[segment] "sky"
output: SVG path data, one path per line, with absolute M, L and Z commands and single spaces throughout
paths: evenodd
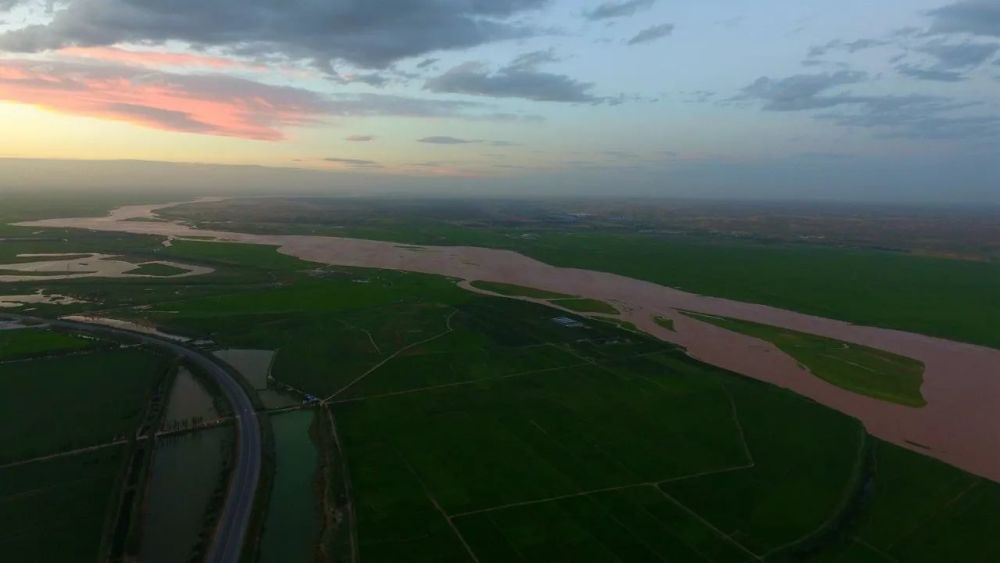
M 0 0 L 0 188 L 188 186 L 206 190 L 345 191 L 352 193 L 444 193 L 466 195 L 574 195 L 1000 203 L 1000 0 L 717 0 L 706 2 L 667 0 L 285 0 Z

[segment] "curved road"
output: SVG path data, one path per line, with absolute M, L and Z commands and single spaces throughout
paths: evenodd
M 57 328 L 96 335 L 115 335 L 167 350 L 187 360 L 214 379 L 232 406 L 235 415 L 238 434 L 236 454 L 236 464 L 230 479 L 229 490 L 206 560 L 212 563 L 235 563 L 239 561 L 253 508 L 254 499 L 259 481 L 262 455 L 260 427 L 252 401 L 237 379 L 231 368 L 200 351 L 172 341 L 145 334 L 122 329 L 75 321 L 55 320 L 3 313 L 3 317 L 43 322 Z

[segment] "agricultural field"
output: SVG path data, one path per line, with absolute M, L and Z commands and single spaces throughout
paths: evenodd
M 4 445 L 0 453 L 0 463 L 15 461 L 127 438 L 133 433 L 141 418 L 155 382 L 164 375 L 170 364 L 165 358 L 141 349 L 99 351 L 73 355 L 49 357 L 0 365 L 0 442 Z
M 212 337 L 220 346 L 277 350 L 271 375 L 280 383 L 326 400 L 335 421 L 355 502 L 357 548 L 361 562 L 470 560 L 549 560 L 559 553 L 574 561 L 654 560 L 689 561 L 714 560 L 841 561 L 896 511 L 893 488 L 910 463 L 889 463 L 894 454 L 928 459 L 870 438 L 857 421 L 777 388 L 697 363 L 672 347 L 620 329 L 610 323 L 581 319 L 583 327 L 564 327 L 552 321 L 559 311 L 521 301 L 472 295 L 435 276 L 337 268 L 320 277 L 307 276 L 290 286 L 169 302 L 161 307 L 171 313 L 137 312 L 179 333 Z M 960 515 L 999 506 L 994 485 L 943 465 L 962 485 L 977 483 Z M 993 543 L 982 522 L 965 535 L 969 553 L 990 553 Z M 916 478 L 905 490 L 921 490 L 937 478 L 932 474 Z M 334 466 L 327 477 L 342 479 L 345 473 Z M 337 497 L 322 496 L 328 512 Z M 281 481 L 280 431 L 277 477 Z
M 125 273 L 129 275 L 136 275 L 160 277 L 166 277 L 178 275 L 186 273 L 188 270 L 181 269 L 170 265 L 152 262 L 140 264 L 136 268 Z
M 55 355 L 81 351 L 93 347 L 97 344 L 94 340 L 38 328 L 27 328 L 23 329 L 5 330 L 0 331 L 0 361 L 27 358 L 45 355 Z
M 191 240 L 172 240 L 170 246 L 161 251 L 162 255 L 170 257 L 214 264 L 223 264 L 263 270 L 282 270 L 289 271 L 309 269 L 315 265 L 293 257 L 278 253 L 276 247 L 249 244 L 233 243 L 225 243 Z
M 691 313 L 685 313 L 689 316 L 737 332 L 770 342 L 795 359 L 817 377 L 840 387 L 874 398 L 914 407 L 919 407 L 927 404 L 920 392 L 924 367 L 919 361 L 880 350 L 836 340 L 751 322 Z
M 481 281 L 471 281 L 471 285 L 476 288 L 507 296 L 517 296 L 548 300 L 572 298 L 572 296 L 564 294 L 547 291 L 505 283 Z
M 1000 487 L 995 483 L 969 475 L 940 462 L 881 441 L 873 443 L 870 482 L 871 496 L 863 500 L 857 515 L 842 530 L 848 539 L 841 547 L 827 550 L 816 560 L 846 563 L 861 560 L 850 558 L 850 550 L 857 550 L 868 558 L 879 561 L 887 559 L 920 563 L 953 560 L 986 562 L 1000 560 L 1000 541 L 982 541 L 979 535 L 984 533 L 982 526 L 996 520 L 996 503 L 1000 501 Z
M 178 240 L 87 233 L 73 242 L 17 242 L 43 252 L 90 252 L 104 237 L 137 263 L 166 259 L 212 267 L 213 274 L 176 280 L 55 280 L 28 285 L 88 300 L 83 305 L 38 305 L 37 314 L 88 312 L 153 324 L 163 331 L 191 337 L 210 352 L 266 352 L 270 371 L 252 377 L 273 441 L 266 452 L 268 508 L 263 514 L 258 553 L 261 561 L 350 560 L 353 551 L 363 563 L 407 561 L 745 561 L 837 563 L 1000 559 L 1000 540 L 992 533 L 1000 507 L 1000 485 L 874 438 L 855 420 L 782 389 L 699 363 L 671 345 L 648 338 L 620 319 L 597 320 L 521 300 L 476 295 L 439 276 L 317 265 L 280 254 L 275 247 Z M 11 466 L 4 464 L 130 436 L 144 415 L 152 388 L 171 363 L 143 349 L 78 348 L 74 337 L 15 336 L 31 361 L 0 363 L 0 523 L 14 522 L 22 493 L 53 494 L 52 501 L 16 535 L 0 535 L 0 549 L 8 549 L 13 561 L 44 560 L 27 550 L 45 518 L 87 519 L 87 524 L 58 532 L 77 553 L 98 553 L 106 541 L 108 519 L 126 460 L 126 445 Z M 220 499 L 219 476 L 229 453 L 231 428 L 193 429 L 194 423 L 229 414 L 196 379 L 179 371 L 157 427 L 181 434 L 160 438 L 148 457 L 145 508 L 137 517 L 141 552 L 179 559 L 204 548 L 207 527 Z M 814 259 L 801 245 L 552 231 L 527 239 L 490 226 L 491 243 L 563 258 L 567 265 L 601 264 L 625 270 L 645 261 L 647 278 L 683 280 L 735 294 L 745 252 L 762 259 L 760 270 L 747 273 L 763 302 L 793 301 L 798 290 L 767 296 L 765 277 L 781 274 L 820 287 L 814 272 L 792 268 Z M 917 367 L 861 348 L 727 319 L 709 320 L 774 343 L 819 376 L 862 393 L 909 405 L 921 400 Z M 827 259 L 854 275 L 883 274 L 873 255 L 911 265 L 909 283 L 923 283 L 916 260 L 934 260 L 961 269 L 971 264 L 874 250 L 823 247 Z M 608 303 L 478 281 L 476 287 L 512 297 L 534 297 L 583 312 L 614 312 Z M 851 304 L 842 314 L 895 319 L 917 293 L 901 291 L 895 304 Z M 860 387 L 843 368 L 849 362 L 888 372 L 884 385 Z M 613 257 L 594 241 L 622 239 Z M 958 319 L 953 310 L 947 316 L 963 331 L 979 321 Z M 459 240 L 469 229 L 452 225 L 448 240 Z M 53 414 L 88 424 L 52 424 Z M 962 284 L 962 273 L 933 290 Z M 570 327 L 552 321 L 563 315 L 578 321 Z M 824 303 L 841 303 L 855 293 L 845 292 Z M 980 285 L 969 290 L 983 298 L 990 290 Z M 411 231 L 424 237 L 443 226 Z M 851 292 L 869 288 L 863 276 Z
M 550 301 L 557 305 L 571 310 L 576 312 L 585 313 L 591 313 L 614 314 L 618 312 L 615 308 L 608 304 L 598 300 L 586 298 L 574 298 L 570 299 L 555 299 Z

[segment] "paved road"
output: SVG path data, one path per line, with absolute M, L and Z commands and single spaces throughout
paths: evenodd
M 121 336 L 169 351 L 184 358 L 215 380 L 231 405 L 235 414 L 238 437 L 236 453 L 236 464 L 230 480 L 229 491 L 206 560 L 212 563 L 238 563 L 251 516 L 260 473 L 262 456 L 260 427 L 252 401 L 237 380 L 232 368 L 199 350 L 168 340 L 145 334 L 122 329 L 75 321 L 41 319 L 13 314 L 4 313 L 0 316 L 28 320 L 43 321 L 54 327 L 69 331 L 100 335 L 114 335 Z

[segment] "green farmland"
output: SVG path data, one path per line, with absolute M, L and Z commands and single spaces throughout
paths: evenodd
M 858 421 L 788 391 L 697 362 L 675 347 L 639 334 L 621 321 L 593 320 L 522 300 L 475 295 L 446 278 L 412 273 L 320 266 L 282 255 L 273 247 L 182 240 L 164 248 L 157 238 L 87 234 L 72 242 L 17 242 L 40 251 L 89 251 L 103 239 L 137 262 L 170 259 L 214 267 L 214 274 L 179 279 L 39 281 L 47 289 L 94 302 L 40 312 L 94 310 L 117 318 L 147 321 L 166 331 L 206 340 L 205 349 L 273 350 L 272 381 L 259 394 L 273 399 L 266 425 L 273 441 L 265 453 L 267 509 L 262 515 L 257 560 L 394 562 L 619 561 L 818 563 L 1000 561 L 1000 540 L 994 532 L 1000 507 L 1000 485 L 871 437 Z M 134 434 L 170 361 L 141 348 L 123 349 L 31 329 L 0 333 L 2 338 L 23 338 L 17 353 L 0 360 L 0 516 L 0 560 L 36 561 L 100 557 Z M 502 243 L 572 264 L 634 271 L 634 275 L 709 293 L 791 306 L 821 286 L 800 247 L 692 242 L 621 243 L 615 256 L 583 235 L 552 234 L 528 241 L 503 237 Z M 197 397 L 185 405 L 166 405 L 158 426 L 192 433 L 160 438 L 143 463 L 150 468 L 145 511 L 136 514 L 138 529 L 171 528 L 178 534 L 149 532 L 146 546 L 181 558 L 204 546 L 207 508 L 219 499 L 218 467 L 229 451 L 212 443 L 228 429 L 199 429 L 176 423 L 225 416 L 196 381 L 179 378 L 169 397 Z M 773 342 L 820 376 L 861 393 L 916 406 L 921 378 L 912 365 L 856 347 L 838 351 L 829 340 L 757 326 L 725 326 Z M 835 290 L 811 312 L 916 330 L 916 317 L 899 312 L 917 302 L 916 293 L 902 292 L 888 305 L 871 296 L 845 307 L 844 302 L 872 288 L 865 277 L 852 291 Z M 743 250 L 761 259 L 760 268 L 781 266 L 779 274 L 801 280 L 805 289 L 769 293 L 764 270 L 749 272 L 751 290 L 737 284 Z M 477 281 L 475 286 L 513 297 L 535 297 L 585 312 L 608 312 L 609 304 Z M 873 252 L 827 249 L 841 276 L 881 275 Z M 976 318 L 947 317 L 934 306 L 920 322 L 974 341 L 985 333 Z M 875 387 L 842 370 L 847 361 L 891 374 Z M 981 275 L 968 272 L 933 287 L 940 292 Z M 66 452 L 114 440 L 124 444 L 82 453 Z M 917 273 L 907 283 L 934 285 L 937 275 Z M 58 542 L 38 543 L 48 521 Z M 570 315 L 581 326 L 563 326 L 552 319 Z M 641 266 L 643 252 L 657 254 L 656 265 Z M 169 500 L 192 490 L 187 504 L 175 506 Z M 59 457 L 10 466 L 4 465 L 50 454 Z M 989 288 L 973 284 L 969 294 L 989 295 Z M 193 448 L 190 457 L 176 453 L 182 443 Z M 44 508 L 23 519 L 27 506 Z
M 72 335 L 34 328 L 21 329 L 0 331 L 0 361 L 48 355 L 53 355 L 81 351 L 95 346 L 95 341 Z
M 94 561 L 98 559 L 104 528 L 120 476 L 125 447 L 120 446 L 38 462 L 0 469 L 0 552 L 4 561 L 15 563 L 35 563 L 43 561 Z
M 585 298 L 575 298 L 571 299 L 555 299 L 550 301 L 557 305 L 571 310 L 576 312 L 587 313 L 618 314 L 618 310 L 608 304 L 598 300 Z
M 324 278 L 307 277 L 290 286 L 174 301 L 161 306 L 170 314 L 145 313 L 171 331 L 213 338 L 223 346 L 278 350 L 271 373 L 280 383 L 329 400 L 347 473 L 336 462 L 326 473 L 355 499 L 351 532 L 328 530 L 329 518 L 315 537 L 332 542 L 321 552 L 332 558 L 356 549 L 361 561 L 540 561 L 705 561 L 845 561 L 867 535 L 893 524 L 886 516 L 904 509 L 894 490 L 909 464 L 889 463 L 894 455 L 935 462 L 870 438 L 855 420 L 780 389 L 697 363 L 675 348 L 602 322 L 583 320 L 583 327 L 565 327 L 551 321 L 558 311 L 521 301 L 472 295 L 439 278 L 405 273 L 339 269 Z M 1000 508 L 996 485 L 944 466 L 962 484 L 977 483 L 957 513 L 970 518 L 986 507 Z M 995 546 L 984 519 L 965 535 L 967 553 L 991 553 Z M 931 472 L 910 476 L 905 491 L 925 490 L 937 477 Z M 344 496 L 325 494 L 323 512 L 339 514 Z M 946 528 L 936 534 L 949 539 L 959 532 Z M 283 474 L 279 442 L 277 476 Z
M 0 366 L 0 444 L 0 463 L 20 460 L 127 438 L 139 422 L 155 381 L 165 373 L 169 364 L 164 358 L 145 351 L 144 350 L 101 351 L 71 356 L 43 358 Z M 54 418 L 68 423 L 54 423 Z
M 924 365 L 918 361 L 902 356 L 864 346 L 746 321 L 688 313 L 692 317 L 737 332 L 771 342 L 780 349 L 794 358 L 816 376 L 839 387 L 879 399 L 918 408 L 926 404 L 920 390 L 923 380 Z
M 478 281 L 474 281 L 470 284 L 476 288 L 507 296 L 517 296 L 548 300 L 572 298 L 572 296 L 564 294 L 552 292 L 510 284 L 496 282 Z
M 137 268 L 126 272 L 127 275 L 140 276 L 166 277 L 178 275 L 186 273 L 188 270 L 175 267 L 167 264 L 155 263 L 147 263 L 143 264 L 139 264 Z
M 168 257 L 206 262 L 216 264 L 223 264 L 257 269 L 272 270 L 298 270 L 307 269 L 315 265 L 290 256 L 278 253 L 276 247 L 249 244 L 233 243 L 225 243 L 190 240 L 173 240 L 170 245 L 163 250 L 162 254 Z

